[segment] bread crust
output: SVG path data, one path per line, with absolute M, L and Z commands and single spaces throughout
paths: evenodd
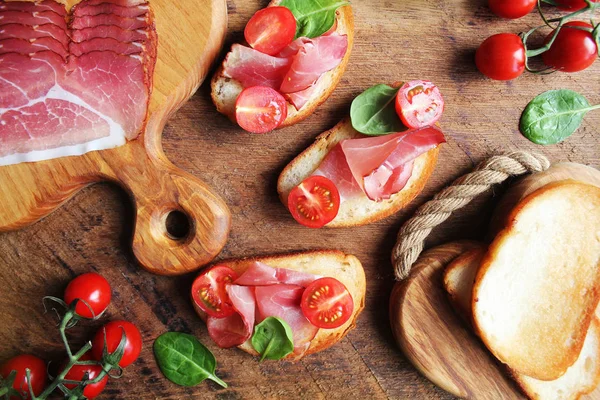
M 334 69 L 323 74 L 317 86 L 319 88 L 314 92 L 319 95 L 312 97 L 299 111 L 288 101 L 288 114 L 286 119 L 277 129 L 293 125 L 308 117 L 316 110 L 318 106 L 325 102 L 336 88 L 344 73 L 349 61 L 354 41 L 354 19 L 351 5 L 347 5 L 339 8 L 336 12 L 336 22 L 337 20 L 336 32 L 343 35 L 344 33 L 348 38 L 348 48 L 340 64 Z M 225 100 L 221 93 L 226 88 L 238 94 L 243 88 L 240 83 L 223 75 L 225 59 L 211 79 L 211 97 L 218 111 L 228 117 L 232 122 L 236 123 L 235 112 L 235 100 L 238 95 L 232 96 Z M 281 3 L 281 0 L 272 0 L 268 7 L 275 6 Z
M 483 280 L 505 243 L 518 228 L 519 219 L 524 211 L 528 209 L 539 197 L 552 190 L 568 186 L 577 186 L 583 190 L 594 191 L 590 196 L 597 196 L 600 200 L 600 190 L 594 186 L 570 180 L 565 180 L 548 184 L 528 195 L 512 210 L 506 220 L 507 225 L 496 237 L 482 261 L 477 273 L 473 290 L 472 306 L 475 332 L 497 358 L 519 373 L 540 380 L 553 380 L 559 378 L 578 358 L 589 326 L 591 322 L 600 297 L 600 273 L 596 273 L 593 284 L 586 295 L 585 307 L 581 312 L 581 323 L 577 325 L 577 331 L 571 333 L 567 341 L 556 344 L 556 349 L 549 350 L 557 352 L 554 354 L 545 354 L 544 366 L 537 365 L 536 361 L 526 360 L 518 361 L 520 365 L 515 365 L 516 359 L 507 360 L 505 355 L 495 349 L 492 338 L 482 327 L 478 310 L 478 304 Z M 537 343 L 536 348 L 541 346 Z M 559 346 L 563 350 L 558 350 Z
M 325 226 L 329 228 L 358 226 L 375 222 L 388 217 L 396 213 L 407 205 L 422 191 L 435 168 L 439 153 L 439 146 L 416 158 L 413 170 L 413 174 L 403 189 L 386 200 L 375 202 L 364 196 L 342 202 L 337 217 Z M 289 163 L 283 170 L 278 179 L 277 189 L 281 201 L 287 208 L 287 197 L 292 189 L 313 173 L 330 150 L 342 140 L 356 138 L 365 137 L 353 128 L 349 117 L 346 117 L 331 129 L 319 135 L 312 144 Z M 358 215 L 357 209 L 365 210 Z
M 284 359 L 288 361 L 297 361 L 308 355 L 324 350 L 338 342 L 351 331 L 355 328 L 357 319 L 365 306 L 366 282 L 364 271 L 361 263 L 355 256 L 346 254 L 337 250 L 316 250 L 298 252 L 224 260 L 210 265 L 226 265 L 232 268 L 240 275 L 255 262 L 259 261 L 275 268 L 285 268 L 325 276 L 335 277 L 347 287 L 354 300 L 354 308 L 351 318 L 341 327 L 334 329 L 319 329 L 306 352 L 298 356 L 291 354 Z M 253 356 L 259 356 L 249 341 L 237 347 Z M 196 311 L 202 320 L 206 322 L 207 315 L 193 303 Z

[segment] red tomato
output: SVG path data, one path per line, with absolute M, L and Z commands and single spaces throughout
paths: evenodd
M 598 48 L 591 32 L 569 27 L 574 26 L 593 28 L 590 24 L 579 21 L 573 21 L 565 24 L 558 34 L 550 49 L 542 54 L 542 58 L 545 64 L 563 72 L 575 72 L 583 70 L 587 68 L 594 63 L 598 55 Z M 546 43 L 548 43 L 553 35 L 554 31 L 546 37 Z
M 20 355 L 10 359 L 0 366 L 0 376 L 7 378 L 13 370 L 16 371 L 16 376 L 12 387 L 17 390 L 25 396 L 24 399 L 30 399 L 28 382 L 26 374 L 26 369 L 30 369 L 30 376 L 31 388 L 36 396 L 42 393 L 47 383 L 46 363 L 41 359 L 32 355 Z M 18 396 L 11 396 L 10 400 L 19 400 Z
M 254 133 L 264 133 L 272 131 L 281 125 L 285 120 L 287 116 L 287 103 L 284 97 L 277 91 L 268 87 L 256 86 L 244 89 L 238 97 L 235 105 L 237 122 L 244 130 Z
M 141 351 L 142 345 L 142 338 L 139 330 L 133 323 L 121 320 L 109 322 L 97 331 L 92 341 L 92 347 L 91 351 L 94 359 L 101 360 L 103 355 L 103 351 L 106 335 L 106 346 L 109 354 L 114 353 L 120 343 L 124 331 L 126 336 L 126 342 L 123 356 L 118 364 L 123 368 L 133 363 L 138 357 Z
M 69 283 L 65 291 L 64 300 L 67 304 L 71 304 L 76 299 L 82 300 L 77 305 L 75 310 L 77 314 L 85 318 L 92 318 L 97 317 L 103 313 L 107 308 L 111 300 L 111 288 L 107 280 L 97 273 L 86 273 L 78 276 Z M 89 306 L 89 307 L 83 302 L 84 300 Z
M 420 128 L 425 126 L 432 125 L 441 117 L 444 107 L 444 101 L 438 88 L 432 82 L 423 80 L 417 80 L 406 83 L 400 88 L 396 97 L 395 108 L 404 125 L 410 128 Z
M 86 371 L 88 374 L 88 380 L 94 380 L 101 372 L 103 368 L 99 365 L 75 365 L 65 374 L 65 379 L 69 380 L 80 381 L 85 377 Z M 97 383 L 93 384 L 89 384 L 84 387 L 83 395 L 89 399 L 92 399 L 98 396 L 104 389 L 108 381 L 108 375 L 106 375 Z M 82 361 L 93 360 L 89 352 L 87 352 L 79 359 Z M 65 384 L 65 387 L 69 389 L 73 389 L 78 385 L 72 384 Z
M 296 21 L 294 15 L 287 7 L 275 6 L 260 10 L 254 14 L 245 27 L 244 34 L 246 40 L 251 47 L 263 53 L 271 55 L 276 55 L 293 41 L 296 33 Z
M 577 11 L 582 9 L 586 7 L 587 5 L 584 0 L 556 0 L 557 6 L 559 9 L 567 11 Z M 600 1 L 600 0 L 592 0 L 592 2 L 596 3 L 596 2 Z
M 333 329 L 343 325 L 351 317 L 354 307 L 353 298 L 347 289 L 341 282 L 334 278 L 328 277 L 318 279 L 310 284 L 304 291 L 301 301 L 301 308 L 303 313 L 312 324 L 320 328 Z
M 288 207 L 292 215 L 296 221 L 305 226 L 312 228 L 318 228 L 322 227 L 333 220 L 338 214 L 340 203 L 340 196 L 337 188 L 333 182 L 327 178 L 320 176 L 311 176 L 303 181 L 301 184 L 292 189 L 288 196 Z
M 526 58 L 525 49 L 522 40 L 518 35 L 509 33 L 504 33 L 491 36 L 481 44 L 476 53 L 476 64 L 479 71 L 490 78 L 497 80 L 509 80 L 514 79 L 521 75 L 524 71 Z
M 520 18 L 528 14 L 535 8 L 537 4 L 537 0 L 489 0 L 489 6 L 492 12 L 498 16 L 503 18 L 514 19 Z
M 226 290 L 226 285 L 230 284 L 238 278 L 237 274 L 230 267 L 222 265 L 218 265 L 211 268 L 197 277 L 192 286 L 192 298 L 195 305 L 210 316 L 218 318 L 222 318 L 232 315 L 235 311 Z

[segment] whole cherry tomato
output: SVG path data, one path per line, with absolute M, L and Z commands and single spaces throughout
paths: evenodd
M 584 0 L 556 0 L 557 6 L 560 9 L 566 11 L 577 11 L 582 9 L 587 6 L 587 5 Z M 600 1 L 600 0 L 592 0 L 592 2 L 596 3 L 596 2 Z
M 30 399 L 29 392 L 29 386 L 26 374 L 26 369 L 30 369 L 30 379 L 32 391 L 36 396 L 42 393 L 47 383 L 47 374 L 45 361 L 33 355 L 20 355 L 10 359 L 0 366 L 0 376 L 7 378 L 13 370 L 16 371 L 16 376 L 12 387 L 17 390 L 25 396 L 24 399 Z M 18 400 L 18 397 L 12 395 L 11 400 Z
M 575 72 L 583 70 L 587 68 L 594 63 L 598 55 L 598 48 L 591 32 L 572 27 L 581 27 L 593 29 L 592 25 L 581 21 L 573 21 L 565 24 L 559 32 L 550 49 L 542 54 L 542 58 L 545 64 L 558 70 L 564 72 Z M 546 37 L 546 44 L 550 41 L 554 33 L 554 31 Z
M 84 378 L 86 373 L 88 373 L 88 380 L 92 380 L 99 376 L 102 370 L 101 365 L 74 365 L 65 376 L 65 379 L 69 380 L 80 381 Z M 108 381 L 108 375 L 106 375 L 97 383 L 86 385 L 83 392 L 84 396 L 90 399 L 97 397 L 104 389 Z M 80 361 L 84 361 L 93 360 L 89 352 L 86 352 L 80 359 Z M 69 389 L 73 389 L 78 385 L 72 384 L 64 384 Z
M 497 80 L 509 80 L 514 79 L 521 75 L 525 69 L 526 54 L 522 40 L 518 35 L 509 33 L 500 33 L 492 36 L 485 40 L 476 51 L 476 64 L 479 71 L 490 78 Z
M 528 14 L 535 8 L 537 4 L 537 0 L 489 0 L 489 6 L 492 12 L 497 15 L 503 18 L 514 19 L 520 18 Z
M 110 285 L 106 279 L 97 273 L 85 273 L 74 278 L 68 285 L 65 291 L 64 300 L 67 304 L 71 304 L 76 299 L 80 299 L 74 311 L 79 315 L 85 318 L 92 318 L 97 317 L 103 313 L 107 308 L 111 300 L 111 289 Z
M 118 364 L 123 368 L 133 363 L 138 357 L 141 351 L 142 345 L 142 337 L 137 327 L 129 321 L 119 321 L 111 321 L 98 330 L 93 339 L 91 352 L 94 359 L 101 360 L 103 355 L 103 350 L 105 343 L 105 336 L 107 350 L 109 354 L 114 353 L 121 341 L 124 332 L 126 336 L 126 342 L 123 356 Z

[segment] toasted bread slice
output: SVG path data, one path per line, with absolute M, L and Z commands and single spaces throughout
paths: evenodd
M 487 249 L 484 245 L 480 245 L 480 247 L 470 250 L 462 254 L 449 264 L 444 271 L 443 282 L 450 299 L 452 305 L 461 317 L 472 326 L 472 289 L 476 274 L 479 266 Z
M 592 392 L 600 381 L 600 321 L 594 317 L 588 330 L 581 353 L 574 364 L 568 368 L 565 374 L 553 381 L 538 380 L 509 370 L 511 376 L 526 395 L 532 399 L 547 400 L 576 400 L 582 395 Z M 467 322 L 472 322 L 471 301 L 472 297 L 473 281 L 479 267 L 484 250 L 478 249 L 464 253 L 446 268 L 444 276 L 444 286 L 449 294 L 452 305 Z
M 412 175 L 404 188 L 389 199 L 378 202 L 370 200 L 366 195 L 344 201 L 340 206 L 337 216 L 325 227 L 345 227 L 363 225 L 383 219 L 397 212 L 408 204 L 421 192 L 435 167 L 439 152 L 439 146 L 415 158 Z M 346 118 L 331 129 L 318 136 L 313 144 L 306 149 L 287 165 L 281 173 L 278 180 L 277 189 L 282 202 L 287 208 L 287 199 L 291 190 L 314 172 L 331 149 L 341 140 L 364 137 L 352 127 L 350 118 Z
M 298 111 L 292 104 L 288 102 L 288 111 L 286 120 L 278 127 L 281 128 L 295 124 L 312 114 L 316 109 L 320 105 L 330 96 L 341 79 L 346 69 L 350 56 L 353 44 L 354 36 L 354 22 L 352 8 L 349 4 L 338 9 L 336 13 L 336 32 L 341 35 L 347 35 L 348 39 L 348 49 L 341 62 L 336 68 L 323 74 L 316 84 L 316 88 L 310 100 Z M 239 95 L 244 88 L 238 81 L 224 76 L 224 61 L 223 64 L 218 68 L 211 81 L 211 97 L 218 111 L 227 116 L 231 121 L 236 122 L 235 111 L 235 103 Z M 273 0 L 268 6 L 276 6 L 280 4 L 282 0 Z
M 476 276 L 473 293 L 473 314 L 476 332 L 496 357 L 518 373 L 542 380 L 553 380 L 563 375 L 578 357 L 600 295 L 600 188 L 573 181 L 562 181 L 547 185 L 527 196 L 510 214 L 509 223 L 494 240 L 484 258 Z
M 320 251 L 311 251 L 288 254 L 228 260 L 217 262 L 221 265 L 227 265 L 233 269 L 240 275 L 248 269 L 254 262 L 259 261 L 273 268 L 283 268 L 329 277 L 334 277 L 344 284 L 352 296 L 354 303 L 354 309 L 351 318 L 343 325 L 335 329 L 319 329 L 306 352 L 298 357 L 291 354 L 285 359 L 296 361 L 307 355 L 321 351 L 333 345 L 339 341 L 351 330 L 355 328 L 358 316 L 365 307 L 366 281 L 364 271 L 361 263 L 355 256 L 345 254 L 341 251 L 331 250 L 322 250 Z M 258 355 L 249 340 L 238 347 L 248 353 L 254 355 Z M 207 315 L 195 305 L 198 314 L 205 322 Z

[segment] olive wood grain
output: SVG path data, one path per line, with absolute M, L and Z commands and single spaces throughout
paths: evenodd
M 33 163 L 24 163 L 0 168 L 0 231 L 14 230 L 30 225 L 52 212 L 85 186 L 100 181 L 111 181 L 120 185 L 131 195 L 135 208 L 135 230 L 133 238 L 133 252 L 142 266 L 153 273 L 174 275 L 192 271 L 213 259 L 225 245 L 230 227 L 230 214 L 225 202 L 200 180 L 174 166 L 163 153 L 161 142 L 162 131 L 168 118 L 195 92 L 206 76 L 209 68 L 222 46 L 227 24 L 226 0 L 181 0 L 177 2 L 166 0 L 151 0 L 159 40 L 153 90 L 149 107 L 149 117 L 145 132 L 136 140 L 118 148 L 89 153 L 78 157 L 69 157 Z M 165 221 L 171 211 L 182 211 L 189 220 L 189 234 L 177 240 L 167 232 Z M 69 7 L 77 2 L 71 0 Z

